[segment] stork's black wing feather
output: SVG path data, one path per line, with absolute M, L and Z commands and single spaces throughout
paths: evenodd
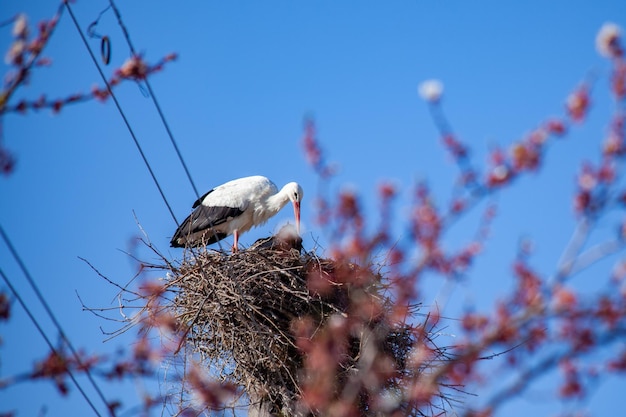
M 176 231 L 170 242 L 172 247 L 196 246 L 202 243 L 209 244 L 214 243 L 226 237 L 228 235 L 217 230 L 212 232 L 208 230 L 242 214 L 244 211 L 237 207 L 215 206 L 210 206 L 198 205 L 195 209 L 183 222 Z M 208 231 L 205 233 L 201 232 Z
M 211 227 L 214 227 L 223 223 L 242 214 L 243 212 L 240 208 L 236 207 L 216 206 L 209 206 L 199 205 L 192 213 L 189 217 L 191 218 L 189 228 L 191 233 L 195 233 Z
M 199 198 L 193 203 L 192 208 L 195 208 L 199 206 L 205 198 L 208 195 L 215 190 L 215 189 L 216 188 L 212 189 L 207 192 Z

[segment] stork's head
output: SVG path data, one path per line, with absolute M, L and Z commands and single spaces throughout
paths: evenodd
M 300 203 L 303 197 L 303 189 L 297 182 L 291 182 L 286 184 L 284 188 L 290 201 L 292 202 L 293 206 L 297 232 L 300 234 Z

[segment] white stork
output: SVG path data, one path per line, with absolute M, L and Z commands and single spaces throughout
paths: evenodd
M 230 181 L 214 188 L 198 199 L 193 205 L 194 210 L 177 229 L 170 243 L 172 247 L 179 247 L 207 245 L 219 241 L 232 234 L 234 234 L 233 251 L 237 251 L 239 235 L 253 227 L 264 224 L 269 218 L 277 214 L 290 200 L 293 204 L 297 233 L 300 234 L 300 205 L 303 195 L 303 191 L 300 185 L 295 182 L 288 183 L 279 191 L 275 184 L 264 176 L 251 176 Z

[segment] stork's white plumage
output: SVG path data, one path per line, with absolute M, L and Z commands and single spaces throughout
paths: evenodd
M 265 177 L 261 176 L 252 176 L 233 180 L 212 189 L 197 200 L 193 205 L 194 210 L 183 222 L 176 231 L 170 242 L 172 247 L 200 246 L 215 243 L 230 235 L 234 235 L 233 250 L 237 251 L 239 235 L 253 227 L 264 224 L 269 218 L 275 215 L 291 200 L 293 206 L 297 232 L 300 233 L 300 205 L 303 195 L 303 191 L 299 184 L 292 182 L 288 183 L 279 191 L 275 184 Z

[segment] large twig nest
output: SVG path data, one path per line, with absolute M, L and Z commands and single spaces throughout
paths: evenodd
M 305 318 L 321 329 L 331 317 L 339 315 L 347 316 L 352 294 L 357 291 L 380 297 L 379 277 L 372 278 L 372 272 L 367 271 L 368 283 L 358 284 L 362 270 L 350 264 L 337 265 L 334 261 L 319 258 L 313 253 L 301 253 L 298 241 L 288 242 L 273 238 L 258 242 L 250 248 L 234 253 L 228 253 L 205 250 L 188 252 L 178 268 L 172 268 L 170 284 L 178 288 L 173 307 L 181 324 L 189 327 L 188 340 L 215 373 L 224 379 L 242 386 L 251 399 L 262 400 L 274 411 L 293 412 L 293 407 L 301 392 L 303 355 L 296 345 L 292 330 L 295 322 Z M 407 357 L 415 340 L 409 328 L 405 331 L 386 327 L 377 348 L 384 352 L 395 361 L 395 367 L 401 372 L 405 369 Z M 342 367 L 347 380 L 350 367 L 354 368 L 363 345 L 362 341 L 354 339 Z M 326 277 L 328 285 L 321 290 L 319 286 L 311 286 L 310 279 L 312 275 Z M 380 332 L 380 319 L 373 316 L 370 329 Z M 353 280 L 346 281 L 346 275 L 352 275 Z M 340 280 L 333 279 L 340 275 L 344 278 Z

